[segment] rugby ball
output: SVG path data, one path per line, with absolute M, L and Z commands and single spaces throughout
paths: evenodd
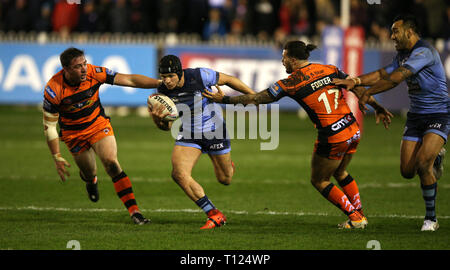
M 173 121 L 177 119 L 179 115 L 178 112 L 177 108 L 175 104 L 168 96 L 161 94 L 156 93 L 158 94 L 153 94 L 148 97 L 147 101 L 147 105 L 151 108 L 152 108 L 158 104 L 164 106 L 164 110 L 163 113 L 169 113 L 164 119 L 164 121 Z

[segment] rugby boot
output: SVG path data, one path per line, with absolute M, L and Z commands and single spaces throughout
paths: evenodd
M 205 225 L 200 228 L 201 229 L 211 229 L 217 227 L 223 226 L 226 222 L 226 218 L 225 215 L 218 210 L 216 209 L 214 209 L 208 212 L 208 218 Z

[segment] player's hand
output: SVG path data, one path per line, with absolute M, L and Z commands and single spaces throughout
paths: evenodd
M 58 174 L 63 182 L 67 181 L 66 180 L 66 176 L 69 177 L 70 175 L 69 171 L 66 169 L 71 167 L 71 165 L 62 157 L 60 153 L 58 153 L 54 155 L 53 156 Z
M 159 123 L 163 121 L 165 117 L 169 115 L 170 113 L 168 112 L 164 113 L 164 106 L 160 104 L 156 104 L 155 107 L 153 107 L 149 106 L 148 109 L 149 112 L 151 117 L 154 119 L 155 123 Z
M 389 125 L 391 124 L 391 118 L 395 117 L 394 116 L 393 114 L 383 107 L 382 107 L 375 110 L 376 124 L 379 124 L 381 120 L 382 121 L 385 128 L 385 129 L 389 129 Z
M 333 84 L 336 85 L 345 87 L 348 90 L 350 90 L 354 88 L 355 86 L 355 82 L 353 80 L 343 79 L 338 79 L 334 78 L 332 81 Z
M 359 105 L 360 110 L 365 114 L 366 111 L 368 111 L 368 108 L 366 106 L 367 103 L 370 97 L 370 96 L 367 92 L 367 91 L 363 93 L 359 99 L 358 103 Z
M 217 92 L 213 93 L 209 91 L 206 88 L 202 93 L 202 95 L 207 98 L 217 103 L 222 103 L 223 99 L 225 95 L 224 94 L 218 85 L 215 85 L 215 87 L 217 90 Z

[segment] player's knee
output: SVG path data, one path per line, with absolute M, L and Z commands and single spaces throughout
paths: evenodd
M 114 176 L 119 174 L 120 172 L 121 174 L 121 169 L 117 161 L 118 160 L 112 159 L 107 159 L 103 161 L 103 162 L 105 169 L 108 174 L 109 175 Z
M 320 186 L 321 182 L 319 181 L 316 180 L 318 179 L 311 178 L 311 179 L 310 181 L 313 186 L 318 190 L 320 190 L 321 184 Z
M 173 180 L 178 183 L 180 184 L 184 182 L 184 181 L 188 176 L 187 174 L 181 171 L 177 170 L 172 170 L 172 174 L 171 175 Z
M 347 177 L 348 173 L 345 171 L 336 171 L 333 175 L 334 178 L 339 182 L 343 180 Z
M 229 175 L 224 175 L 222 176 L 221 176 L 217 178 L 220 183 L 224 185 L 230 185 L 232 180 L 232 176 L 231 175 L 227 176 Z
M 415 174 L 415 171 L 413 170 L 401 167 L 401 174 L 403 178 L 410 179 L 414 178 Z

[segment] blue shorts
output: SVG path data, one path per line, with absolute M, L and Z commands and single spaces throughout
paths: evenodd
M 428 133 L 434 133 L 442 137 L 446 143 L 450 127 L 449 115 L 444 113 L 428 114 L 420 114 L 412 113 L 408 112 L 407 119 L 403 136 L 403 140 L 405 140 L 421 142 L 424 135 Z
M 223 138 L 206 138 L 202 133 L 202 138 L 196 138 L 193 133 L 189 138 L 184 138 L 181 131 L 175 142 L 175 146 L 176 145 L 191 147 L 199 149 L 204 153 L 215 155 L 220 155 L 228 153 L 231 151 L 231 143 L 227 136 L 223 136 Z

